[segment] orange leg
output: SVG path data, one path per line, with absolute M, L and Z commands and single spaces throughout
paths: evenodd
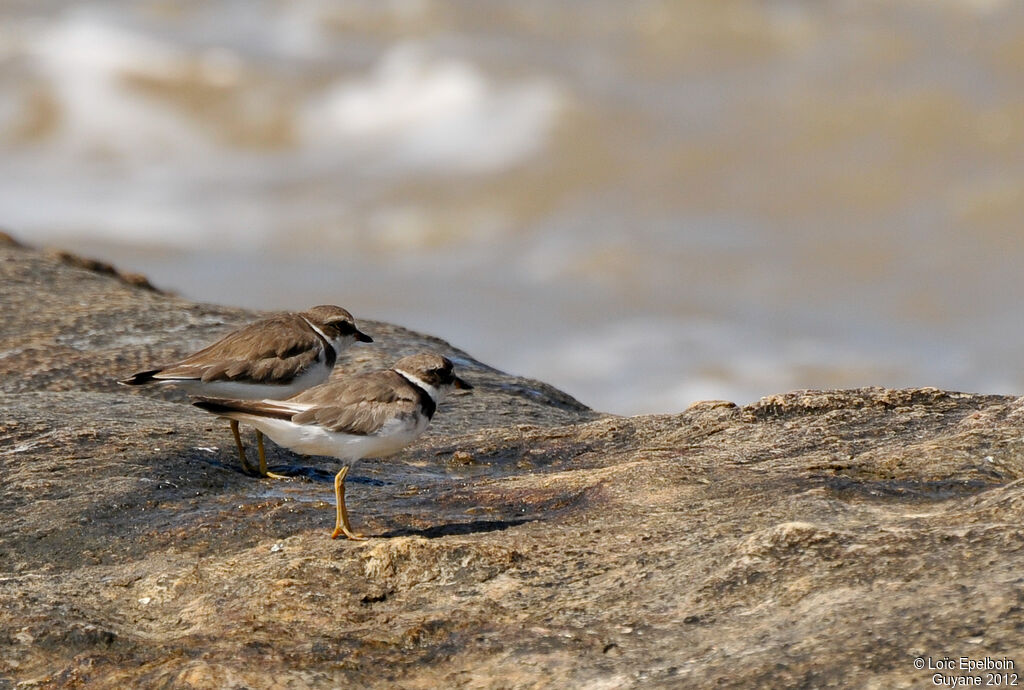
M 344 481 L 349 469 L 349 466 L 344 466 L 337 474 L 335 478 L 336 510 L 337 508 L 336 521 L 336 525 L 331 537 L 333 539 L 343 534 L 350 539 L 355 540 L 366 540 L 365 536 L 353 532 L 350 524 L 344 497 Z
M 236 420 L 230 420 L 230 426 L 236 445 L 239 454 L 239 458 L 244 470 L 247 474 L 251 474 L 255 471 L 249 463 L 248 463 L 244 447 L 241 440 L 239 430 L 239 422 Z
M 259 472 L 262 477 L 265 477 L 277 479 L 289 479 L 289 476 L 268 472 L 263 439 L 264 435 L 257 428 L 256 432 L 259 460 Z

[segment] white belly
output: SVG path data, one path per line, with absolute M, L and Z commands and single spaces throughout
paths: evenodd
M 249 383 L 240 381 L 216 381 L 204 382 L 197 380 L 173 380 L 161 381 L 161 384 L 172 385 L 191 395 L 195 395 L 242 400 L 256 400 L 269 399 L 280 400 L 289 398 L 307 389 L 325 382 L 329 377 L 331 371 L 322 362 L 318 362 L 287 384 L 282 385 Z
M 290 449 L 301 454 L 331 457 L 351 461 L 367 457 L 382 457 L 395 453 L 419 437 L 425 430 L 430 421 L 426 417 L 404 420 L 395 419 L 387 423 L 376 433 L 364 436 L 333 432 L 317 425 L 298 425 L 287 420 L 239 415 L 240 419 L 254 426 L 279 445 Z

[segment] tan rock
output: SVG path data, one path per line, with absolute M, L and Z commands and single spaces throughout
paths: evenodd
M 439 340 L 381 323 L 365 324 L 378 343 L 343 355 L 344 370 L 377 367 L 410 350 L 429 348 L 457 356 L 476 391 L 445 403 L 428 435 L 395 458 L 358 464 L 349 480 L 349 508 L 367 543 L 331 541 L 333 463 L 306 460 L 271 448 L 271 465 L 300 471 L 292 481 L 257 480 L 240 473 L 224 426 L 169 394 L 164 400 L 119 389 L 113 380 L 147 363 L 178 357 L 255 316 L 244 311 L 195 304 L 154 291 L 107 268 L 0 242 L 0 469 L 0 641 L 0 687 L 406 687 L 529 688 L 710 687 L 926 687 L 935 671 L 915 669 L 915 657 L 1009 658 L 1024 664 L 1024 416 L 1022 399 L 934 390 L 801 391 L 767 397 L 745 408 L 718 401 L 697 404 L 681 414 L 626 418 L 601 416 L 545 384 L 506 376 Z

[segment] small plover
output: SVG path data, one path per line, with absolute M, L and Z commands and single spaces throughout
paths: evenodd
M 396 452 L 416 439 L 425 431 L 438 405 L 453 388 L 472 389 L 470 385 L 455 375 L 453 363 L 444 356 L 423 353 L 402 358 L 390 369 L 341 377 L 315 387 L 286 400 L 247 401 L 199 397 L 192 403 L 203 409 L 235 421 L 243 421 L 256 427 L 278 444 L 303 454 L 334 457 L 345 463 L 335 477 L 336 523 L 332 538 L 344 534 L 351 539 L 365 538 L 352 531 L 344 498 L 344 480 L 352 464 L 361 458 L 386 456 Z
M 326 381 L 335 365 L 337 353 L 357 341 L 371 343 L 372 338 L 359 330 L 351 314 L 339 306 L 321 305 L 303 312 L 278 314 L 255 322 L 230 333 L 218 341 L 178 362 L 140 372 L 119 382 L 125 385 L 173 385 L 194 396 L 208 396 L 250 400 L 285 399 Z M 231 421 L 231 428 L 244 471 L 251 472 L 241 440 L 236 419 Z M 259 472 L 261 476 L 280 477 L 267 471 L 262 436 L 257 430 L 260 463 Z

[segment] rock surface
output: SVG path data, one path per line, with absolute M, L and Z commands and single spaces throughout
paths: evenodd
M 622 418 L 597 414 L 550 386 L 497 372 L 440 340 L 360 318 L 378 343 L 349 350 L 338 364 L 347 371 L 384 366 L 403 354 L 429 348 L 453 356 L 477 390 L 444 402 L 427 436 L 394 458 L 357 464 L 349 478 L 349 505 L 356 528 L 374 537 L 367 542 L 331 541 L 333 464 L 272 449 L 270 464 L 298 475 L 287 482 L 242 475 L 225 425 L 175 398 L 134 393 L 114 385 L 114 378 L 193 350 L 256 316 L 246 311 L 188 303 L 103 266 L 0 242 L 0 470 L 0 645 L 0 687 L 326 688 L 335 687 L 609 688 L 618 687 L 926 687 L 937 671 L 914 668 L 915 657 L 1008 658 L 1024 664 L 1024 402 L 1008 397 L 916 390 L 801 391 L 767 398 L 747 407 L 708 401 L 675 415 Z

